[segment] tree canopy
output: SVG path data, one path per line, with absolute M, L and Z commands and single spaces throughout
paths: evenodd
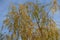
M 51 16 L 49 16 L 49 13 L 46 12 L 44 8 L 45 8 L 45 5 L 42 5 L 43 6 L 39 5 L 37 3 L 36 4 L 31 2 L 28 2 L 29 3 L 21 4 L 20 4 L 18 9 L 15 6 L 12 6 L 12 8 L 11 11 L 9 11 L 9 13 L 7 15 L 6 19 L 4 20 L 4 25 L 5 27 L 8 27 L 9 30 L 9 32 L 12 32 L 11 36 L 9 36 L 10 39 L 9 40 L 19 40 L 19 37 L 21 40 L 58 40 L 59 37 L 59 35 L 55 21 L 53 19 Z M 54 10 L 56 10 L 55 7 L 56 6 L 56 0 L 54 0 L 54 7 L 53 8 L 54 8 Z M 46 5 L 46 6 L 49 4 Z M 7 40 L 8 40 L 8 37 Z M 54 12 L 55 12 L 55 11 Z M 21 37 L 21 38 L 20 37 Z

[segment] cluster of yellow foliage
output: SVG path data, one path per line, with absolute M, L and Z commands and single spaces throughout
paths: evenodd
M 37 4 L 33 4 L 33 3 L 30 4 L 28 5 L 21 4 L 20 7 L 19 7 L 17 12 L 15 7 L 11 9 L 14 9 L 14 10 L 11 11 L 11 12 L 9 12 L 7 19 L 4 22 L 5 25 L 7 24 L 9 28 L 14 31 L 11 37 L 13 37 L 13 39 L 16 38 L 16 40 L 18 40 L 19 37 L 21 37 L 22 40 L 58 40 L 58 32 L 56 28 L 56 25 L 54 21 L 52 18 L 48 18 L 48 16 L 44 9 L 43 9 L 43 7 L 40 7 Z M 30 9 L 32 8 L 33 10 L 31 11 Z M 31 8 L 28 7 L 31 7 Z M 33 22 L 33 21 L 35 21 Z M 28 3 L 27 3 L 28 4 Z M 32 5 L 31 4 L 32 4 Z M 30 5 L 30 6 L 29 6 Z M 15 9 L 14 8 L 15 8 Z M 30 12 L 29 12 L 30 11 Z M 12 39 L 11 40 L 12 40 Z

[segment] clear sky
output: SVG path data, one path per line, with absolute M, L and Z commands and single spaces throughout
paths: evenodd
M 5 19 L 5 16 L 8 12 L 9 9 L 8 9 L 10 5 L 10 3 L 14 3 L 16 5 L 20 3 L 21 4 L 21 3 L 24 3 L 29 1 L 30 2 L 31 1 L 31 2 L 34 2 L 35 0 L 0 0 L 0 27 L 2 27 L 3 21 Z M 56 13 L 54 14 L 54 19 L 58 25 L 57 25 L 59 27 L 60 24 L 60 10 L 57 11 Z M 50 2 L 50 0 L 40 0 L 44 4 L 46 3 L 49 3 Z M 58 5 L 60 3 L 60 0 L 58 0 Z M 1 29 L 1 28 L 0 29 Z

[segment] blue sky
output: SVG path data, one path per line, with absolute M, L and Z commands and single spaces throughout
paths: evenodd
M 35 2 L 35 0 L 0 0 L 0 27 L 2 26 L 3 22 L 4 18 L 5 20 L 5 15 L 7 14 L 9 9 L 8 9 L 11 3 L 14 3 L 16 5 L 20 3 L 20 4 L 30 1 L 28 2 L 32 1 L 30 2 Z M 60 10 L 58 10 L 54 15 L 54 19 L 58 25 L 57 25 L 59 28 L 60 22 L 59 24 L 60 20 Z M 40 0 L 43 4 L 51 2 L 48 0 Z M 60 2 L 60 0 L 58 0 L 58 5 Z M 0 28 L 0 29 L 1 29 L 2 28 Z

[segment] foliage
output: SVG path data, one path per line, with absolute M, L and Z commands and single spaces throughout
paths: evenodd
M 13 6 L 11 11 L 8 13 L 7 17 L 4 21 L 5 26 L 9 28 L 10 32 L 12 32 L 11 36 L 11 40 L 15 39 L 18 40 L 20 36 L 22 40 L 58 40 L 59 34 L 58 35 L 58 30 L 57 30 L 55 21 L 50 17 L 49 18 L 49 14 L 44 10 L 44 5 L 42 6 L 36 5 L 38 4 L 31 3 L 27 3 L 25 4 L 20 4 L 19 9 L 18 7 L 18 11 L 15 6 Z

